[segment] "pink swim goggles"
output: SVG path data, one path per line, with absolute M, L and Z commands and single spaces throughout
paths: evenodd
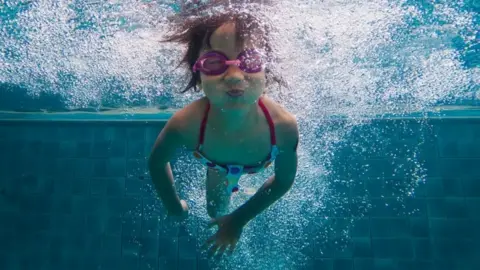
M 196 62 L 193 67 L 193 71 L 195 72 L 199 71 L 209 76 L 219 75 L 223 73 L 227 70 L 229 65 L 234 65 L 239 67 L 243 71 L 247 73 L 255 73 L 260 72 L 263 68 L 264 63 L 263 59 L 263 55 L 258 51 L 254 49 L 249 49 L 240 53 L 235 60 L 228 60 L 228 57 L 224 54 L 220 52 L 216 51 L 212 51 L 205 54 L 199 58 Z

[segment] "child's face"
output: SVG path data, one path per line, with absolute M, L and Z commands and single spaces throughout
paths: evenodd
M 262 94 L 264 92 L 266 79 L 264 70 L 256 73 L 247 73 L 243 71 L 238 67 L 234 65 L 230 65 L 224 73 L 219 75 L 209 76 L 201 73 L 201 87 L 211 103 L 223 109 L 241 109 L 246 107 L 247 105 L 254 104 Z M 219 51 L 225 54 L 231 60 L 235 60 L 240 53 L 246 49 L 254 48 L 261 51 L 262 49 L 256 44 L 252 40 L 246 39 L 242 48 L 236 48 L 235 26 L 232 22 L 221 26 L 213 33 L 210 39 L 211 49 L 206 49 L 201 52 L 200 56 L 210 51 Z M 232 95 L 231 89 L 244 90 L 243 94 Z

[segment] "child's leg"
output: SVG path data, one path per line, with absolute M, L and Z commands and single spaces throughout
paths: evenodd
M 225 188 L 225 183 L 226 179 L 224 175 L 222 175 L 215 171 L 207 168 L 206 192 L 207 206 L 207 211 L 210 217 L 215 218 L 224 215 L 228 213 L 228 209 L 230 202 L 230 196 L 226 193 Z

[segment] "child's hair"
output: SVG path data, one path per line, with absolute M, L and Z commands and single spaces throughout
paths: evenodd
M 198 15 L 210 9 L 219 7 L 219 2 L 225 2 L 224 1 L 212 1 L 210 4 L 185 10 L 173 18 L 171 30 L 173 34 L 167 35 L 163 42 L 176 42 L 187 46 L 187 50 L 180 64 L 186 64 L 189 68 L 191 77 L 189 83 L 182 92 L 183 93 L 193 88 L 195 92 L 200 90 L 196 87 L 201 81 L 199 72 L 193 72 L 193 67 L 203 48 L 211 48 L 210 39 L 214 31 L 225 23 L 234 23 L 236 30 L 236 38 L 237 42 L 236 46 L 241 47 L 246 39 L 251 39 L 259 42 L 266 56 L 268 62 L 273 60 L 271 44 L 269 36 L 270 31 L 270 27 L 245 9 L 241 10 L 232 6 L 228 7 L 222 6 L 222 11 L 218 12 L 214 11 L 207 15 Z M 283 86 L 288 87 L 285 81 L 270 68 L 267 66 L 265 69 L 267 86 L 274 81 Z

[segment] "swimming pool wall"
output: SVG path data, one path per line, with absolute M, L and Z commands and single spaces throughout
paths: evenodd
M 146 157 L 164 121 L 140 120 L 42 120 L 3 119 L 0 123 L 0 240 L 0 268 L 5 270 L 22 269 L 174 269 L 209 269 L 207 261 L 197 253 L 197 239 L 187 234 L 184 229 L 163 224 L 150 214 L 141 215 L 148 206 L 160 204 L 153 194 L 144 187 L 150 182 L 146 169 Z M 416 117 L 392 119 L 376 119 L 370 124 L 354 129 L 346 141 L 339 145 L 330 166 L 333 173 L 325 177 L 337 194 L 349 199 L 349 207 L 331 212 L 311 213 L 319 218 L 328 216 L 334 231 L 343 230 L 342 223 L 353 217 L 355 226 L 349 229 L 350 240 L 343 251 L 335 243 L 335 233 L 328 236 L 329 241 L 318 241 L 313 237 L 310 253 L 309 269 L 350 269 L 361 270 L 384 269 L 449 269 L 480 269 L 480 151 L 480 118 L 457 117 L 424 119 L 422 125 Z M 411 197 L 403 194 L 412 181 L 419 181 Z M 324 124 L 328 129 L 343 124 L 337 119 Z M 321 233 L 326 228 L 312 226 L 312 236 Z M 424 178 L 415 165 L 420 164 L 427 170 Z M 365 199 L 371 207 L 360 209 Z

